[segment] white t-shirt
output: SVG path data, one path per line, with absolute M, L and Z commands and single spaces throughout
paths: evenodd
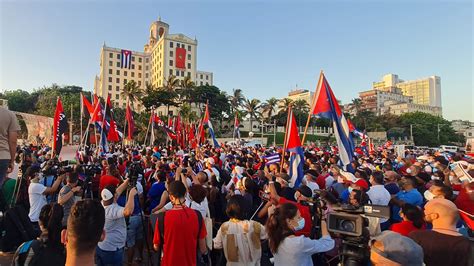
M 43 193 L 48 188 L 42 184 L 31 182 L 28 189 L 29 199 L 30 204 L 29 217 L 31 222 L 37 222 L 39 221 L 39 217 L 42 207 L 46 205 L 47 203 L 46 197 Z
M 313 196 L 315 192 L 313 191 L 319 189 L 319 185 L 315 182 L 307 180 L 306 181 L 306 185 L 311 189 Z
M 110 205 L 104 206 L 105 212 L 105 223 L 104 228 L 106 235 L 104 241 L 98 243 L 99 248 L 105 251 L 116 251 L 116 250 L 124 247 L 126 242 L 127 230 L 126 222 L 124 216 L 124 207 L 120 206 L 115 202 Z
M 303 236 L 289 236 L 284 239 L 280 244 L 277 251 L 274 255 L 274 265 L 287 265 L 312 266 L 313 264 L 311 256 L 312 254 L 329 251 L 334 247 L 335 241 L 328 236 L 323 237 L 317 240 L 313 240 L 307 237 Z

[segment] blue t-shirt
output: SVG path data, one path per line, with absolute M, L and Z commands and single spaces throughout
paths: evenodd
M 346 188 L 341 194 L 339 198 L 341 199 L 342 203 L 347 203 L 349 202 L 350 194 L 349 190 Z
M 132 215 L 139 215 L 141 211 L 140 205 L 139 196 L 137 193 L 134 198 L 134 209 Z M 122 207 L 125 207 L 127 198 L 126 197 L 126 193 L 123 193 L 117 200 L 117 204 Z M 139 194 L 143 193 L 143 188 L 140 183 L 137 183 L 137 190 Z
M 417 189 L 412 189 L 409 191 L 401 191 L 396 194 L 397 199 L 416 206 L 421 206 L 423 203 L 423 197 L 419 192 Z M 398 206 L 394 205 L 392 211 L 392 218 L 397 221 L 401 221 L 402 220 L 400 216 L 399 217 L 399 212 L 401 208 Z
M 389 183 L 384 186 L 387 191 L 392 195 L 397 195 L 395 194 L 399 193 L 400 189 L 397 184 L 393 183 Z
M 150 204 L 149 209 L 150 212 L 160 203 L 161 197 L 163 193 L 166 189 L 165 184 L 165 182 L 154 182 L 149 191 L 147 196 L 150 200 Z

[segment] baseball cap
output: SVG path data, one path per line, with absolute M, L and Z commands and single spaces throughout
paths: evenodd
M 106 188 L 104 188 L 101 193 L 101 197 L 103 201 L 107 201 L 113 198 L 113 193 L 109 190 Z
M 424 256 L 422 247 L 410 238 L 400 235 L 402 234 L 387 230 L 389 231 L 384 231 L 373 239 L 372 241 L 380 241 L 383 245 L 383 252 L 379 249 L 372 246 L 372 250 L 378 254 L 390 260 L 398 263 L 402 265 L 422 265 Z
M 369 186 L 366 180 L 362 179 L 358 179 L 354 184 L 366 190 L 367 191 L 369 187 Z

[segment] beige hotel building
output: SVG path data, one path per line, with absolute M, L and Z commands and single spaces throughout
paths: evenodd
M 122 50 L 129 50 L 124 49 L 109 47 L 104 44 L 101 49 L 100 62 L 100 71 L 99 75 L 95 77 L 94 87 L 94 91 L 98 96 L 106 98 L 109 93 L 116 106 L 125 108 L 127 101 L 121 94 L 124 84 L 131 80 L 135 81 L 140 88 L 144 90 L 148 82 L 156 88 L 166 86 L 166 81 L 170 75 L 174 75 L 177 79 L 182 80 L 186 77 L 190 77 L 196 86 L 207 85 L 213 85 L 213 72 L 197 71 L 197 49 L 198 41 L 181 34 L 169 34 L 169 25 L 160 19 L 151 24 L 149 34 L 149 40 L 144 46 L 144 52 L 132 51 L 131 62 L 130 67 L 122 67 Z M 138 101 L 133 108 L 138 111 L 144 109 Z M 158 109 L 159 113 L 166 114 L 165 107 L 163 106 Z M 176 112 L 175 108 L 171 108 L 169 113 Z

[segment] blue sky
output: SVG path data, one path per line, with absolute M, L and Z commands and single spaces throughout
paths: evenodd
M 377 81 L 386 73 L 395 73 L 406 80 L 435 75 L 441 76 L 443 112 L 446 119 L 474 119 L 473 92 L 473 7 L 471 1 L 232 1 L 79 1 L 0 1 L 0 90 L 21 89 L 31 90 L 54 83 L 76 85 L 92 91 L 94 77 L 99 71 L 100 48 L 104 41 L 108 46 L 141 51 L 147 40 L 150 23 L 160 17 L 170 25 L 170 33 L 182 33 L 198 39 L 198 70 L 213 71 L 215 85 L 229 93 L 234 88 L 242 88 L 246 97 L 264 100 L 273 97 L 283 97 L 295 86 L 314 90 L 319 72 L 322 68 L 337 97 L 345 103 L 356 97 L 359 91 L 370 89 L 372 82 Z

